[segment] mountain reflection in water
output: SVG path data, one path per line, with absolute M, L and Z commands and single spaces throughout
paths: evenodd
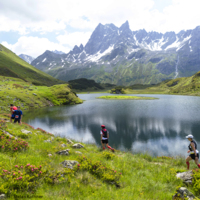
M 199 132 L 200 128 L 200 114 L 199 110 L 200 106 L 200 97 L 184 96 L 160 95 L 136 95 L 139 96 L 150 96 L 160 98 L 157 100 L 110 100 L 94 99 L 98 96 L 102 96 L 102 94 L 80 94 L 79 98 L 86 100 L 83 104 L 70 106 L 53 107 L 42 109 L 40 109 L 25 113 L 24 120 L 36 128 L 39 127 L 49 132 L 87 143 L 95 143 L 100 146 L 100 125 L 105 124 L 110 133 L 110 137 L 109 144 L 117 149 L 126 150 L 130 150 L 134 152 L 143 152 L 147 151 L 153 155 L 173 155 L 171 156 L 181 155 L 185 156 L 187 151 L 188 142 L 185 136 L 189 134 L 193 134 L 197 142 L 200 146 L 200 136 Z

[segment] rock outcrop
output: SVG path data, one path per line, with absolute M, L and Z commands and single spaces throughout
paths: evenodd
M 80 164 L 76 161 L 70 160 L 66 160 L 61 163 L 65 168 L 73 169 L 73 168 L 76 164 Z

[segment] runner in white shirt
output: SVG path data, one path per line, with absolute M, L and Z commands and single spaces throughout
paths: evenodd
M 112 148 L 108 145 L 109 133 L 105 127 L 105 125 L 101 125 L 102 130 L 100 131 L 101 137 L 101 141 L 103 149 L 105 149 L 105 145 L 106 143 L 106 147 L 113 151 L 114 153 L 114 148 Z
M 189 170 L 190 163 L 188 162 L 193 159 L 198 167 L 199 168 L 200 168 L 200 164 L 198 163 L 199 161 L 199 151 L 197 149 L 197 144 L 195 140 L 193 140 L 193 135 L 189 135 L 185 137 L 190 141 L 190 145 L 188 147 L 189 149 L 187 153 L 191 153 L 190 154 L 186 159 L 187 169 Z

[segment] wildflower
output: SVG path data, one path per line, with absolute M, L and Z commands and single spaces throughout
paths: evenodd
M 15 179 L 18 180 L 18 178 Z
M 34 171 L 33 167 L 31 170 Z
M 115 171 L 114 171 L 115 173 L 117 172 Z
M 38 172 L 41 174 L 42 172 L 43 171 Z
M 20 167 L 23 168 L 23 166 Z
M 18 178 L 19 180 L 23 178 L 21 177 Z
M 40 165 L 39 167 L 41 168 L 43 166 Z
M 15 176 L 15 173 L 13 173 L 13 176 Z
M 4 146 L 1 147 L 4 148 Z
M 78 167 L 80 167 L 80 164 L 78 164 Z
M 30 164 L 28 164 L 25 166 L 30 166 Z
M 18 168 L 18 165 L 15 165 L 16 168 Z

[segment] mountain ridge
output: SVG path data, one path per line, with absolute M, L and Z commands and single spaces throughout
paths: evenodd
M 174 31 L 163 33 L 159 33 L 154 31 L 148 32 L 143 29 L 136 31 L 131 31 L 128 21 L 127 21 L 118 28 L 113 24 L 102 25 L 100 22 L 97 27 L 96 27 L 86 45 L 75 46 L 69 53 L 60 55 L 50 55 L 46 57 L 45 53 L 34 60 L 31 64 L 55 77 L 66 81 L 79 78 L 84 78 L 93 79 L 98 82 L 102 83 L 106 82 L 119 85 L 144 84 L 155 84 L 166 79 L 172 79 L 175 77 L 190 76 L 200 70 L 199 64 L 200 62 L 199 52 L 200 40 L 200 26 L 198 26 L 192 30 L 180 31 L 177 35 Z

